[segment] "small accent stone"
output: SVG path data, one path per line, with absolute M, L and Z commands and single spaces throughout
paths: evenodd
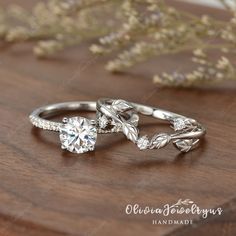
M 144 136 L 140 137 L 137 141 L 137 145 L 140 150 L 144 150 L 148 148 L 149 144 L 149 140 L 147 136 Z
M 103 115 L 98 118 L 99 122 L 99 127 L 103 129 L 106 128 L 107 124 L 108 124 L 108 120 L 105 115 Z
M 175 119 L 173 124 L 174 126 L 174 130 L 177 131 L 181 130 L 185 128 L 186 128 L 186 124 L 184 119 L 180 118 L 176 118 L 178 119 Z

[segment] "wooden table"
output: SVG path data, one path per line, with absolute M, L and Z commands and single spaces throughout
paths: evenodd
M 167 235 L 236 235 L 236 155 L 236 128 L 236 114 L 235 83 L 226 83 L 195 89 L 165 89 L 154 86 L 150 78 L 152 73 L 169 69 L 184 69 L 189 66 L 187 54 L 161 58 L 134 68 L 129 74 L 113 75 L 104 70 L 103 66 L 109 57 L 99 58 L 89 53 L 87 48 L 88 44 L 84 44 L 77 48 L 70 49 L 54 58 L 46 60 L 36 60 L 32 54 L 30 44 L 21 44 L 10 48 L 2 47 L 0 57 L 0 226 L 0 236 L 39 235 L 47 236 L 51 235 Z M 103 96 L 117 98 L 121 98 L 164 108 L 200 120 L 207 128 L 207 135 L 203 144 L 200 148 L 186 155 L 181 154 L 171 145 L 161 150 L 147 151 L 140 152 L 132 143 L 125 141 L 123 134 L 99 136 L 98 146 L 95 152 L 81 155 L 63 153 L 59 146 L 58 134 L 34 129 L 29 122 L 28 115 L 35 108 L 41 105 L 64 101 L 81 100 L 95 100 Z M 160 207 L 167 203 L 172 204 L 179 199 L 192 199 L 202 208 L 211 208 L 222 206 L 224 215 L 203 219 L 193 216 L 194 224 L 185 226 L 177 225 L 152 225 L 152 220 L 157 218 L 151 215 L 141 216 L 125 215 L 126 204 L 136 204 Z M 153 119 L 143 119 L 143 129 L 150 131 L 154 129 L 161 131 L 167 128 L 163 123 L 156 125 Z M 212 13 L 217 11 L 198 7 L 183 5 L 197 12 L 208 11 Z M 31 1 L 22 1 L 25 5 Z M 0 1 L 6 4 L 10 1 Z

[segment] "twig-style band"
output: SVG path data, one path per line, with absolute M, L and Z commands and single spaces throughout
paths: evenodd
M 165 146 L 172 141 L 175 146 L 182 152 L 187 152 L 191 150 L 196 147 L 198 143 L 200 138 L 204 136 L 206 131 L 204 127 L 199 123 L 195 120 L 175 113 L 163 110 L 158 108 L 135 103 L 131 103 L 126 101 L 120 100 L 116 100 L 104 98 L 97 101 L 97 112 L 112 118 L 122 126 L 122 130 L 126 137 L 137 145 L 141 150 L 148 149 L 161 148 Z M 124 112 L 125 108 L 127 109 L 131 108 L 135 108 L 138 113 L 156 118 L 167 121 L 171 124 L 171 128 L 173 128 L 175 132 L 171 134 L 163 133 L 158 133 L 150 138 L 146 135 L 139 137 L 139 132 L 138 128 L 126 121 L 122 119 L 119 115 L 120 112 Z M 116 105 L 119 104 L 119 107 Z

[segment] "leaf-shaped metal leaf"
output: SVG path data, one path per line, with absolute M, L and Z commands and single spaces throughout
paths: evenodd
M 164 133 L 162 133 L 154 135 L 152 139 L 151 140 L 150 148 L 152 149 L 156 148 L 159 149 L 165 146 L 170 142 L 171 138 L 168 134 Z
M 138 137 L 138 129 L 133 125 L 129 123 L 124 123 L 123 122 L 122 127 L 123 132 L 128 139 L 135 143 L 137 141 Z
M 138 114 L 133 113 L 131 116 L 131 119 L 130 117 L 129 122 L 136 126 L 137 126 L 139 121 L 139 117 Z
M 177 148 L 182 152 L 186 152 L 190 151 L 195 144 L 194 145 L 194 140 L 192 139 L 185 139 L 183 140 L 179 139 L 174 142 L 174 143 Z
M 115 100 L 112 104 L 112 108 L 116 111 L 120 112 L 124 112 L 133 108 L 133 106 L 129 103 L 123 100 Z

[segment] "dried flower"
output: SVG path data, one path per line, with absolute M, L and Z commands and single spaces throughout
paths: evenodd
M 106 68 L 110 71 L 122 71 L 136 64 L 157 56 L 180 53 L 186 51 L 193 51 L 193 56 L 192 60 L 196 67 L 192 72 L 177 72 L 168 73 L 164 72 L 154 76 L 154 82 L 166 86 L 191 86 L 208 82 L 221 81 L 225 79 L 236 80 L 236 75 L 235 66 L 230 58 L 236 53 L 236 10 L 231 8 L 225 1 L 219 0 L 225 6 L 227 11 L 230 11 L 232 16 L 229 21 L 222 21 L 206 15 L 200 16 L 196 16 L 190 13 L 173 8 L 169 2 L 152 0 L 119 0 L 115 1 L 107 0 L 49 0 L 46 2 L 38 2 L 31 12 L 19 6 L 12 6 L 7 9 L 0 9 L 0 40 L 8 42 L 17 42 L 34 40 L 36 44 L 33 50 L 37 57 L 46 57 L 73 45 L 78 45 L 84 40 L 98 38 L 98 42 L 90 47 L 91 52 L 97 54 L 103 54 L 113 52 L 117 52 L 117 56 L 107 63 Z M 213 60 L 208 55 L 211 50 L 220 52 L 220 59 Z M 216 38 L 218 43 L 212 43 Z M 225 52 L 230 56 L 224 57 Z
M 194 50 L 193 53 L 195 56 L 200 57 L 206 57 L 206 54 L 201 50 L 203 49 L 198 48 Z
M 229 60 L 225 57 L 221 57 L 219 61 L 217 62 L 216 66 L 218 69 L 222 69 L 223 70 L 229 67 L 230 65 L 230 64 Z

